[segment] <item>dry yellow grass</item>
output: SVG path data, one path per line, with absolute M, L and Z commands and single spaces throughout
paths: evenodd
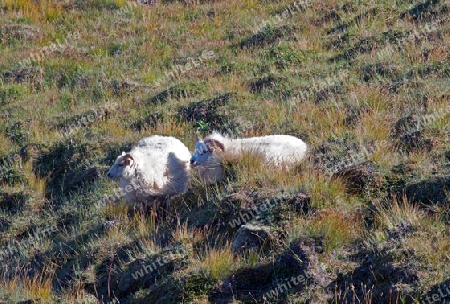
M 386 206 L 380 202 L 375 200 L 373 203 L 377 209 L 375 220 L 377 226 L 381 229 L 393 229 L 399 224 L 405 221 L 417 228 L 420 226 L 420 221 L 425 215 L 424 211 L 420 210 L 418 205 L 409 203 L 406 197 L 404 196 L 400 198 L 394 197 L 391 204 Z
M 56 300 L 54 296 L 53 286 L 52 282 L 54 274 L 51 270 L 47 270 L 44 268 L 42 272 L 32 277 L 16 277 L 6 281 L 2 282 L 2 293 L 3 297 L 6 294 L 9 298 L 14 299 L 18 301 L 25 299 L 30 299 L 34 301 L 38 301 L 44 303 L 51 303 Z
M 4 0 L 3 6 L 8 10 L 11 10 L 21 14 L 25 17 L 30 19 L 36 22 L 43 21 L 52 21 L 56 19 L 60 16 L 61 12 L 61 8 L 56 1 L 49 0 L 45 0 L 37 2 L 30 0 Z
M 214 281 L 220 280 L 225 278 L 229 275 L 235 270 L 239 268 L 241 262 L 239 257 L 235 256 L 232 250 L 231 244 L 227 244 L 219 248 L 212 248 L 208 246 L 205 248 L 205 252 L 199 258 L 198 262 L 198 266 L 205 271 L 205 273 L 211 277 Z
M 324 210 L 311 220 L 306 229 L 311 236 L 318 237 L 323 237 L 324 249 L 328 251 L 344 246 L 350 246 L 355 242 L 361 240 L 364 234 L 364 226 L 360 214 L 348 214 L 344 211 L 332 210 Z

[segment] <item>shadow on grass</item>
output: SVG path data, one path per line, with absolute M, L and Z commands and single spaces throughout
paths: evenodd
M 349 258 L 358 262 L 359 266 L 352 272 L 345 274 L 339 273 L 336 280 L 329 284 L 327 288 L 333 296 L 332 302 L 341 303 L 354 303 L 355 299 L 359 299 L 363 303 L 414 303 L 414 291 L 419 279 L 417 274 L 412 266 L 396 262 L 394 256 L 389 253 L 370 250 L 363 250 Z
M 222 132 L 234 133 L 239 127 L 230 116 L 226 106 L 230 104 L 234 98 L 234 94 L 227 93 L 210 99 L 197 102 L 194 102 L 179 108 L 178 114 L 182 120 L 183 119 L 195 125 L 197 122 L 202 121 L 206 124 L 209 132 L 216 130 Z
M 113 146 L 100 147 L 98 143 L 72 143 L 69 139 L 65 142 L 59 143 L 53 146 L 47 151 L 41 153 L 35 160 L 35 164 L 33 168 L 34 174 L 41 178 L 46 178 L 46 196 L 57 202 L 63 201 L 68 195 L 82 191 L 82 194 L 90 190 L 89 186 L 99 179 L 104 174 L 102 164 L 112 166 L 116 158 L 123 151 L 129 151 L 131 145 Z
M 400 15 L 400 18 L 404 18 L 411 17 L 413 20 L 418 21 L 427 21 L 431 20 L 437 16 L 439 16 L 439 12 L 433 12 L 433 9 L 442 1 L 440 0 L 429 0 L 422 3 L 422 2 L 416 5 L 412 8 L 405 12 Z M 448 8 L 446 11 L 440 12 L 444 14 L 447 13 L 448 15 Z
M 286 26 L 282 26 L 277 28 L 275 27 L 266 27 L 257 33 L 247 38 L 240 42 L 239 48 L 244 49 L 250 48 L 261 47 L 274 44 L 276 42 L 280 39 L 284 37 L 292 37 L 294 29 L 290 27 Z
M 179 99 L 183 98 L 187 98 L 195 96 L 201 93 L 203 89 L 200 85 L 193 83 L 184 83 L 172 86 L 160 92 L 149 98 L 148 102 L 149 104 L 166 103 L 169 98 Z
M 55 277 L 53 281 L 53 287 L 57 290 L 61 291 L 71 286 L 72 280 L 75 276 L 76 269 L 87 267 L 93 260 L 89 253 L 82 250 L 79 244 L 85 244 L 100 237 L 105 231 L 101 225 L 97 225 L 87 232 L 76 237 L 68 241 L 59 241 L 58 237 L 49 236 L 49 240 L 51 240 L 52 244 L 51 248 L 45 251 L 40 251 L 36 247 L 34 255 L 30 256 L 26 261 L 12 260 L 9 266 L 0 274 L 4 281 L 8 279 L 16 279 L 19 277 L 39 277 L 42 275 L 46 275 L 45 270 L 49 263 L 53 263 L 60 266 L 55 273 Z M 14 267 L 15 262 L 20 263 L 21 267 Z M 31 243 L 29 246 L 33 246 Z
M 362 20 L 366 19 L 369 17 L 375 16 L 381 11 L 377 8 L 372 8 L 367 11 L 358 15 L 351 20 L 347 22 L 344 22 L 335 27 L 334 27 L 327 31 L 327 34 L 333 34 L 346 31 L 351 27 L 355 25 L 360 24 Z
M 102 301 L 109 300 L 118 299 L 122 302 L 131 297 L 134 297 L 136 292 L 140 290 L 144 290 L 148 292 L 163 282 L 167 282 L 173 279 L 172 276 L 178 272 L 186 264 L 184 255 L 185 249 L 181 249 L 173 248 L 162 254 L 157 254 L 141 259 L 137 259 L 127 264 L 125 268 L 120 264 L 124 262 L 129 262 L 128 252 L 139 247 L 137 239 L 136 242 L 120 248 L 115 252 L 114 256 L 103 261 L 95 268 L 95 282 L 86 283 L 86 290 Z M 168 292 L 162 287 L 163 294 Z M 174 286 L 170 288 L 172 293 Z M 175 292 L 172 296 L 176 296 Z M 176 285 L 174 281 L 173 285 Z
M 9 193 L 1 191 L 0 194 L 0 207 L 3 212 L 7 212 L 9 216 L 13 216 L 21 212 L 26 203 L 29 198 L 29 196 L 23 193 Z M 0 223 L 0 231 L 2 231 L 6 230 L 2 225 L 2 223 Z
M 261 303 L 265 300 L 274 303 L 285 303 L 287 296 L 290 294 L 299 292 L 305 288 L 310 282 L 308 271 L 310 262 L 300 243 L 294 241 L 287 250 L 274 258 L 272 262 L 251 268 L 242 268 L 232 275 L 216 285 L 210 292 L 208 300 L 212 303 L 231 303 L 232 301 L 255 302 Z

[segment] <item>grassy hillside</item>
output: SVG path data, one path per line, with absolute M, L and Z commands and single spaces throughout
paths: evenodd
M 448 192 L 450 180 L 450 2 L 442 0 L 298 0 L 159 1 L 140 4 L 123 0 L 0 0 L 0 303 L 433 303 L 450 302 L 450 213 Z M 290 134 L 302 138 L 310 147 L 308 159 L 296 169 L 286 173 L 264 167 L 257 158 L 245 157 L 237 164 L 226 164 L 226 181 L 207 187 L 195 178 L 187 194 L 174 199 L 165 221 L 132 209 L 120 195 L 117 181 L 108 180 L 105 173 L 121 151 L 128 151 L 141 138 L 154 134 L 176 136 L 193 150 L 196 134 L 205 135 L 214 130 L 241 137 L 269 134 Z M 240 224 L 248 223 L 260 233 L 239 250 L 234 249 Z

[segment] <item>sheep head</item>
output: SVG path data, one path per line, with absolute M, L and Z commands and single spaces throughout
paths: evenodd
M 194 166 L 202 165 L 209 160 L 212 156 L 212 154 L 218 154 L 224 152 L 224 145 L 220 141 L 213 139 L 208 139 L 204 141 L 200 138 L 197 137 L 196 142 L 195 150 L 189 162 Z
M 217 140 L 213 139 L 208 139 L 204 141 L 197 137 L 196 142 L 195 150 L 189 162 L 197 169 L 200 174 L 201 179 L 208 184 L 213 183 L 221 179 L 223 174 L 222 159 L 222 155 L 225 149 L 223 143 Z
M 134 170 L 133 170 L 135 163 L 135 161 L 132 156 L 128 153 L 122 152 L 122 155 L 118 156 L 115 162 L 106 175 L 110 178 L 117 178 L 122 177 L 126 178 L 133 175 L 134 174 Z

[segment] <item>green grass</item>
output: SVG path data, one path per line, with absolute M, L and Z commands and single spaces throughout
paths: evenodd
M 117 302 L 126 303 L 264 303 L 263 295 L 292 276 L 308 272 L 315 278 L 305 286 L 287 289 L 275 302 L 350 302 L 356 295 L 362 303 L 415 302 L 448 279 L 449 268 L 448 183 L 450 152 L 449 135 L 450 23 L 448 2 L 341 0 L 309 3 L 301 12 L 280 15 L 294 4 L 288 1 L 158 1 L 156 5 L 142 5 L 126 0 L 70 0 L 64 1 L 0 0 L 0 258 L 0 302 L 24 301 L 78 303 Z M 119 185 L 104 176 L 118 154 L 129 150 L 140 138 L 154 134 L 175 136 L 193 150 L 196 137 L 217 130 L 239 137 L 287 133 L 301 138 L 310 145 L 308 158 L 302 165 L 288 172 L 266 168 L 259 160 L 246 154 L 238 164 L 227 164 L 225 181 L 208 187 L 194 179 L 188 194 L 173 199 L 172 207 L 164 221 L 135 211 L 121 198 L 108 204 L 100 203 L 105 195 L 112 196 Z M 237 228 L 231 228 L 227 223 L 268 199 L 278 201 L 272 209 L 251 220 L 252 224 L 270 226 L 275 240 L 264 250 L 234 254 L 230 245 Z M 349 192 L 344 178 L 334 178 L 336 170 L 370 161 L 370 174 L 360 192 Z M 188 250 L 137 281 L 130 275 L 181 245 Z M 58 230 L 30 243 L 37 232 L 55 226 Z M 311 199 L 300 207 L 296 193 L 306 193 Z M 408 187 L 421 191 L 415 196 L 407 191 Z M 8 245 L 16 245 L 14 253 L 7 253 Z M 214 55 L 203 61 L 205 52 Z M 422 182 L 428 187 L 412 187 Z M 270 25 L 258 30 L 264 21 Z

